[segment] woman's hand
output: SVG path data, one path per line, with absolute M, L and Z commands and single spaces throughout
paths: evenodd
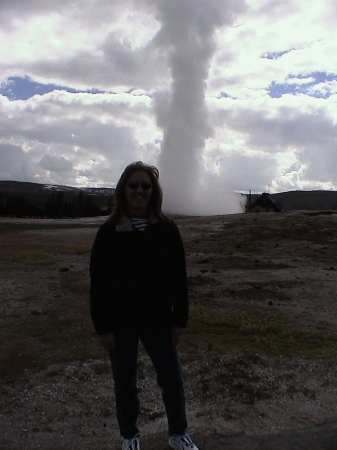
M 113 332 L 110 332 L 110 333 L 103 335 L 99 335 L 100 342 L 102 347 L 108 351 L 110 352 L 114 350 L 115 344 L 115 340 Z
M 174 325 L 173 327 L 172 325 L 172 332 L 171 330 L 172 336 L 172 345 L 175 349 L 176 348 L 180 340 L 180 338 L 184 330 L 183 328 L 179 327 Z

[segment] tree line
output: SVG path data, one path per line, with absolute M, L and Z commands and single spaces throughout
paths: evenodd
M 72 218 L 77 217 L 92 217 L 100 215 L 100 206 L 95 203 L 92 196 L 80 191 L 77 196 L 67 197 L 63 191 L 54 192 L 53 190 L 47 198 L 45 205 L 41 208 L 34 206 L 23 196 L 16 198 L 10 198 L 4 199 L 2 194 L 0 194 L 0 215 L 23 217 L 25 216 L 44 217 L 68 217 Z

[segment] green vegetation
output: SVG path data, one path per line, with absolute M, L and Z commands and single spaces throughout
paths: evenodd
M 90 317 L 88 297 L 89 287 L 88 271 L 69 270 L 62 272 L 54 265 L 59 264 L 69 257 L 89 258 L 94 233 L 74 239 L 73 235 L 66 236 L 59 233 L 55 235 L 39 230 L 35 225 L 34 232 L 26 233 L 27 228 L 22 232 L 0 234 L 2 272 L 5 279 L 4 270 L 11 272 L 16 270 L 28 273 L 37 270 L 41 278 L 41 286 L 45 288 L 45 293 L 40 295 L 37 291 L 29 292 L 22 291 L 23 295 L 20 301 L 23 306 L 9 314 L 4 315 L 0 320 L 0 376 L 14 376 L 29 368 L 42 368 L 61 361 L 70 360 L 81 360 L 102 356 L 102 351 L 97 342 Z M 40 306 L 35 306 L 36 310 L 29 307 L 30 301 L 36 305 L 36 301 L 40 302 Z
M 43 266 L 56 264 L 62 260 L 62 255 L 73 254 L 83 255 L 89 253 L 92 245 L 92 241 L 82 242 L 76 242 L 76 241 L 64 243 L 59 243 L 53 242 L 49 244 L 44 244 L 40 245 L 37 240 L 37 244 L 23 244 L 19 246 L 7 245 L 6 244 L 1 246 L 1 260 L 4 262 L 11 263 Z
M 16 196 L 7 195 L 5 202 L 2 195 L 0 199 L 0 215 L 20 217 L 88 217 L 99 216 L 100 212 L 100 207 L 96 202 L 95 196 L 89 195 L 80 189 L 77 195 L 66 193 L 61 190 L 49 192 L 48 197 L 44 196 L 44 202 L 41 195 L 29 195 L 27 200 L 26 195 Z M 38 202 L 36 197 L 40 197 Z
M 64 289 L 68 286 L 64 296 L 51 299 L 50 303 L 43 313 L 29 314 L 22 317 L 12 317 L 7 320 L 0 320 L 0 375 L 2 376 L 18 374 L 28 368 L 43 368 L 61 361 L 83 360 L 100 357 L 104 354 L 97 342 L 90 318 L 88 299 L 89 279 L 74 272 L 66 272 L 62 284 Z
M 318 356 L 330 357 L 334 354 L 336 349 L 337 337 L 333 334 L 323 330 L 321 325 L 317 324 L 317 329 L 297 329 L 284 314 L 278 311 L 270 311 L 266 308 L 257 308 L 247 307 L 243 310 L 232 312 L 223 311 L 206 306 L 196 305 L 191 308 L 191 316 L 189 328 L 187 332 L 188 340 L 188 345 L 193 347 L 197 351 L 204 351 L 210 348 L 221 353 L 237 347 L 253 351 L 260 350 L 270 353 L 285 356 L 296 356 L 311 357 Z
M 42 223 L 43 222 L 35 223 L 0 223 L 0 233 L 5 232 L 14 232 L 29 231 L 50 230 L 85 229 L 90 228 L 94 228 L 98 229 L 99 225 L 98 223 L 76 223 L 63 222 L 59 220 L 54 223 L 50 222 Z
M 49 265 L 54 264 L 60 261 L 60 258 L 52 255 L 47 251 L 46 247 L 44 247 L 33 245 L 26 245 L 23 247 L 18 247 L 14 248 L 11 246 L 2 246 L 1 260 L 5 262 L 12 263 L 20 263 L 32 265 Z
M 283 260 L 290 262 L 295 258 L 304 257 L 327 264 L 327 270 L 335 264 L 329 241 L 335 231 L 329 224 L 323 229 L 320 223 L 313 222 L 309 227 L 298 224 L 294 217 L 291 221 L 285 218 L 278 229 L 273 222 L 264 221 L 264 227 L 254 225 L 254 220 L 238 231 L 237 224 L 221 228 L 216 234 L 205 233 L 186 241 L 186 252 L 190 254 L 201 273 L 189 277 L 191 297 L 191 309 L 189 326 L 181 344 L 183 360 L 193 360 L 206 351 L 212 356 L 238 351 L 253 355 L 258 352 L 286 357 L 295 356 L 306 358 L 332 358 L 336 353 L 337 339 L 325 323 L 312 320 L 309 325 L 300 325 L 284 310 L 268 307 L 268 301 L 285 303 L 287 294 L 284 290 L 292 288 L 298 282 L 294 279 L 284 282 L 279 289 L 279 282 L 258 283 L 250 281 L 235 289 L 221 281 L 219 274 L 225 271 L 229 276 L 232 269 L 246 270 L 281 269 L 289 267 Z M 46 284 L 45 278 L 53 277 L 48 298 L 37 312 L 23 306 L 0 319 L 0 376 L 13 377 L 30 368 L 39 369 L 63 361 L 95 359 L 105 354 L 98 344 L 90 318 L 88 297 L 89 283 L 87 271 L 79 268 L 60 272 L 60 262 L 71 260 L 88 260 L 95 232 L 100 224 L 57 223 L 20 224 L 0 224 L 0 237 L 2 269 L 3 274 L 19 267 L 26 272 L 41 271 L 41 285 Z M 255 396 L 270 395 L 266 392 L 251 392 L 250 378 L 255 376 L 244 362 L 239 358 L 230 368 L 230 375 L 223 371 L 218 380 L 224 382 L 230 377 L 232 395 L 245 394 L 248 400 Z M 206 399 L 210 388 L 206 381 L 199 387 Z M 62 230 L 83 229 L 93 228 L 87 233 L 70 232 L 62 234 Z M 266 257 L 267 251 L 279 258 L 273 261 Z M 97 363 L 97 374 L 108 369 Z M 289 238 L 294 243 L 289 250 Z

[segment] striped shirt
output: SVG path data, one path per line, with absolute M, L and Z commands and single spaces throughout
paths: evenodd
M 145 231 L 148 226 L 150 222 L 148 218 L 131 218 L 131 221 L 132 227 L 134 230 Z

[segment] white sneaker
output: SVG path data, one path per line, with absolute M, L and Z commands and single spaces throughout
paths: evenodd
M 137 435 L 130 439 L 123 439 L 123 441 L 122 450 L 140 450 L 140 444 L 139 442 L 140 434 L 137 434 Z
M 169 445 L 171 449 L 176 450 L 198 450 L 198 449 L 193 443 L 191 439 L 188 434 L 180 435 L 175 435 L 169 436 Z

